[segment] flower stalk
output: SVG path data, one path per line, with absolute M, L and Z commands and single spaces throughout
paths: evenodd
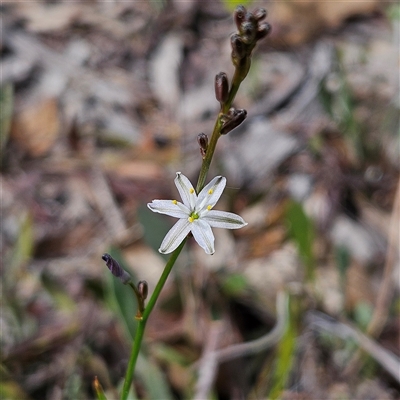
M 247 115 L 246 111 L 233 108 L 232 105 L 241 84 L 247 75 L 251 64 L 251 54 L 258 40 L 266 36 L 270 31 L 270 24 L 261 22 L 266 16 L 266 12 L 263 8 L 250 13 L 242 6 L 237 6 L 233 17 L 239 31 L 231 36 L 232 60 L 235 69 L 230 86 L 227 75 L 223 72 L 218 73 L 215 80 L 215 90 L 216 98 L 220 104 L 220 111 L 216 119 L 210 140 L 204 133 L 198 136 L 200 151 L 203 160 L 195 190 L 184 175 L 178 173 L 175 182 L 182 199 L 183 203 L 172 200 L 155 200 L 147 206 L 153 211 L 177 217 L 179 220 L 166 236 L 158 251 L 165 253 L 171 253 L 163 272 L 146 306 L 144 302 L 147 295 L 147 286 L 139 282 L 138 288 L 117 268 L 117 274 L 109 267 L 113 274 L 132 287 L 138 300 L 137 328 L 121 394 L 121 400 L 126 400 L 129 394 L 136 364 L 144 334 L 146 324 L 170 273 L 187 240 L 187 236 L 191 231 L 195 239 L 208 254 L 212 254 L 214 250 L 214 237 L 210 227 L 234 229 L 247 225 L 242 218 L 236 214 L 211 210 L 222 193 L 226 182 L 224 177 L 216 177 L 206 186 L 206 179 L 216 148 L 219 138 L 233 130 L 243 122 Z M 110 264 L 109 260 L 103 257 L 106 263 Z

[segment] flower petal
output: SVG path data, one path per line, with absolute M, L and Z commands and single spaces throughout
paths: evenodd
M 208 183 L 202 190 L 199 194 L 196 205 L 196 211 L 201 214 L 202 210 L 207 210 L 208 205 L 212 208 L 216 204 L 220 197 L 226 185 L 226 178 L 221 176 L 217 176 Z
M 183 218 L 187 219 L 190 213 L 189 209 L 183 204 L 179 202 L 172 200 L 153 200 L 152 202 L 147 204 L 148 208 L 152 211 L 157 213 L 164 214 L 177 218 Z
M 211 210 L 206 213 L 200 218 L 207 223 L 212 227 L 230 229 L 237 229 L 247 225 L 243 218 L 236 214 L 228 212 L 213 210 Z
M 195 240 L 205 251 L 208 254 L 212 254 L 215 252 L 214 243 L 214 236 L 210 226 L 207 222 L 200 220 L 202 219 L 197 219 L 191 223 L 191 230 Z
M 179 219 L 176 223 L 169 231 L 166 235 L 158 251 L 163 254 L 168 254 L 175 250 L 185 238 L 191 230 L 191 224 L 186 217 L 186 219 Z
M 187 177 L 180 172 L 176 173 L 175 183 L 183 202 L 191 211 L 193 211 L 197 200 L 197 195 L 193 186 Z

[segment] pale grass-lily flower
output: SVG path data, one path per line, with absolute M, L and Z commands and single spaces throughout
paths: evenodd
M 168 215 L 179 219 L 166 235 L 159 249 L 160 253 L 167 254 L 173 252 L 182 242 L 191 231 L 193 236 L 199 245 L 204 249 L 207 254 L 212 254 L 215 252 L 214 243 L 214 237 L 211 227 L 217 228 L 238 229 L 248 224 L 238 215 L 228 212 L 212 210 L 212 209 L 219 199 L 226 185 L 226 178 L 218 176 L 211 180 L 197 195 L 189 179 L 180 172 L 177 172 L 175 182 L 183 203 L 176 200 L 154 200 L 148 204 L 149 209 L 155 212 Z

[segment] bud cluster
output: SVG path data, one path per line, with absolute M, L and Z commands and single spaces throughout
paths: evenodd
M 234 13 L 234 19 L 239 33 L 232 34 L 231 39 L 232 54 L 231 52 L 232 61 L 235 67 L 243 69 L 242 74 L 242 80 L 246 76 L 250 66 L 250 61 L 251 53 L 255 46 L 258 40 L 262 39 L 270 33 L 272 27 L 266 22 L 262 22 L 267 15 L 266 9 L 260 8 L 252 13 L 248 12 L 244 6 L 238 6 Z

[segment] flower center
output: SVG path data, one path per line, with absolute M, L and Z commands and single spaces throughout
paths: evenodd
M 193 222 L 194 220 L 199 219 L 199 215 L 196 213 L 194 212 L 190 214 L 189 219 L 188 217 L 189 222 Z

